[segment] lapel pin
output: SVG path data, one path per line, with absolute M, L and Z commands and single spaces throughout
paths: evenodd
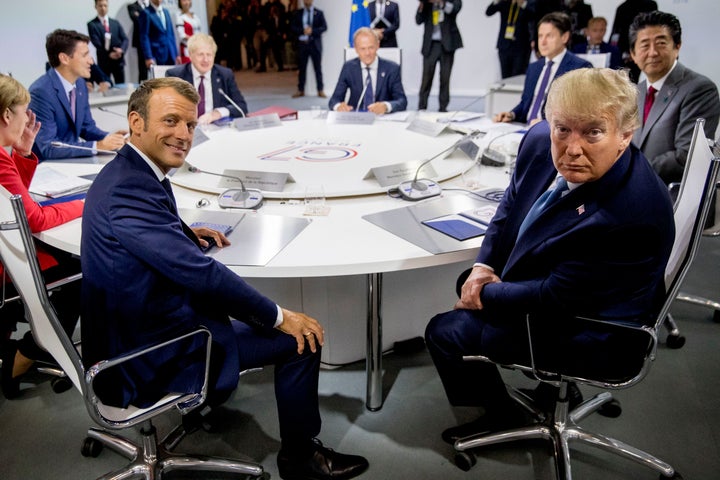
M 578 215 L 581 215 L 585 213 L 585 208 L 584 204 L 583 204 L 576 208 L 576 210 L 578 213 Z

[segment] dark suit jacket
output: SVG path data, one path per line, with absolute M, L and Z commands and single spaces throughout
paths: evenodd
M 277 307 L 222 264 L 203 254 L 195 243 L 185 234 L 176 210 L 174 197 L 166 190 L 148 165 L 129 144 L 118 152 L 117 157 L 103 168 L 88 192 L 83 215 L 82 255 L 83 283 L 82 324 L 83 358 L 86 365 L 130 351 L 202 325 L 210 329 L 213 336 L 213 372 L 211 389 L 227 391 L 235 388 L 239 371 L 237 339 L 227 316 L 244 321 L 260 329 L 272 330 L 277 316 Z M 101 399 L 123 406 L 131 403 L 141 405 L 152 401 L 166 390 L 187 391 L 195 386 L 199 378 L 197 345 L 188 343 L 138 360 L 102 384 Z
M 402 83 L 400 66 L 393 62 L 378 57 L 378 69 L 376 83 L 374 90 L 374 97 L 376 102 L 389 102 L 393 112 L 406 110 L 407 102 Z M 343 66 L 333 94 L 330 99 L 329 106 L 331 110 L 335 105 L 344 101 L 348 90 L 351 92 L 347 103 L 357 111 L 360 98 L 364 85 L 360 59 L 356 58 L 346 62 Z
M 626 0 L 617 7 L 612 28 L 612 35 L 618 34 L 618 41 L 617 45 L 622 55 L 623 54 L 630 51 L 629 40 L 629 28 L 635 17 L 642 12 L 649 12 L 658 10 L 657 2 L 653 0 Z
M 528 121 L 527 117 L 532 107 L 534 92 L 542 71 L 545 64 L 545 59 L 540 59 L 530 64 L 527 71 L 520 103 L 511 111 L 515 114 L 515 121 L 523 123 Z M 553 79 L 558 77 L 572 70 L 579 68 L 592 68 L 592 65 L 588 62 L 567 51 L 564 56 Z M 544 103 L 542 109 L 544 112 Z
M 213 65 L 210 74 L 210 78 L 205 79 L 212 87 L 213 104 L 214 108 L 224 107 L 229 109 L 230 117 L 239 117 L 248 112 L 246 102 L 235 81 L 234 73 L 228 68 L 218 65 Z M 170 76 L 182 78 L 192 84 L 193 78 L 191 63 L 174 67 L 166 71 L 166 76 Z M 221 89 L 244 111 L 241 114 L 218 90 Z
M 110 18 L 108 20 L 111 35 L 110 46 L 110 50 L 105 50 L 105 30 L 99 18 L 97 16 L 87 23 L 88 31 L 92 44 L 96 47 L 98 60 L 98 63 L 101 67 L 107 63 L 115 62 L 122 66 L 125 64 L 124 59 L 124 55 L 118 60 L 109 59 L 109 54 L 114 48 L 119 47 L 125 52 L 129 46 L 129 41 L 121 25 L 117 20 Z
M 383 28 L 383 37 L 380 44 L 381 49 L 389 47 L 393 48 L 398 46 L 396 36 L 396 32 L 400 26 L 400 17 L 398 4 L 393 1 L 390 1 L 380 0 L 385 2 L 386 6 L 385 7 L 384 17 L 387 22 L 381 21 L 377 24 L 375 28 Z M 376 1 L 371 1 L 368 6 L 368 10 L 370 15 L 371 25 L 376 17 Z
M 596 181 L 584 184 L 571 191 L 542 213 L 518 239 L 518 230 L 532 205 L 558 175 L 550 154 L 549 124 L 543 121 L 530 128 L 520 146 L 515 172 L 484 238 L 476 261 L 493 267 L 503 282 L 486 284 L 480 297 L 489 316 L 497 310 L 508 315 L 530 312 L 548 315 L 553 323 L 565 313 L 569 316 L 581 315 L 610 320 L 632 319 L 641 323 L 653 320 L 661 304 L 664 291 L 664 271 L 674 239 L 674 226 L 672 206 L 667 190 L 638 149 L 631 145 L 608 172 Z
M 104 138 L 109 133 L 98 128 L 91 114 L 88 98 L 88 94 L 85 79 L 80 78 L 75 84 L 76 90 L 76 118 L 73 122 L 68 97 L 55 69 L 51 68 L 34 82 L 29 89 L 31 99 L 29 107 L 37 116 L 37 120 L 41 122 L 41 127 L 36 137 L 33 150 L 40 159 L 62 158 L 88 156 L 93 154 L 89 151 L 58 147 L 51 147 L 50 142 L 57 141 L 78 146 L 92 148 L 93 142 Z
M 132 46 L 140 50 L 141 48 L 140 35 L 139 18 L 143 11 L 144 10 L 137 1 L 128 4 L 127 7 L 128 13 L 130 18 L 133 23 Z
M 620 51 L 617 47 L 610 44 L 606 42 L 601 42 L 600 47 L 600 53 L 610 53 L 610 61 L 609 68 L 614 69 L 618 69 L 622 67 L 622 57 Z M 588 43 L 586 42 L 572 46 L 572 52 L 575 53 L 586 54 L 587 52 Z
M 158 65 L 174 65 L 178 54 L 174 31 L 175 31 L 175 26 L 174 22 L 166 8 L 161 9 L 164 16 L 166 28 L 163 29 L 160 17 L 154 7 L 151 5 L 144 10 L 139 17 L 140 36 L 139 38 L 145 59 L 154 59 Z
M 519 9 L 517 18 L 515 24 L 515 36 L 513 41 L 504 37 L 508 23 L 508 17 L 510 9 L 511 0 L 506 0 L 499 3 L 491 2 L 486 9 L 486 15 L 489 16 L 499 13 L 500 17 L 500 26 L 496 46 L 498 50 L 508 55 L 515 54 L 525 54 L 531 51 L 531 42 L 535 36 L 535 29 L 534 6 L 532 2 L 528 2 L 527 7 Z
M 705 118 L 705 132 L 707 137 L 713 139 L 717 128 L 720 116 L 720 101 L 717 87 L 710 79 L 693 71 L 678 63 L 667 78 L 660 91 L 656 93 L 655 100 L 644 125 L 635 131 L 633 141 L 643 152 L 665 183 L 681 181 L 696 119 Z M 638 105 L 640 113 L 644 111 L 645 98 L 647 90 L 647 81 L 643 80 L 638 86 Z
M 457 15 L 462 7 L 462 0 L 452 0 L 453 9 L 448 13 L 444 13 L 444 21 L 440 24 L 441 36 L 441 43 L 444 51 L 451 52 L 463 47 L 462 38 L 459 31 L 456 20 Z M 432 5 L 428 0 L 423 0 L 422 5 L 424 9 L 416 11 L 416 23 L 424 26 L 423 42 L 421 51 L 424 56 L 429 56 L 432 46 L 432 36 L 433 32 L 432 15 Z
M 317 8 L 313 9 L 312 33 L 310 36 L 309 41 L 305 43 L 313 47 L 318 51 L 322 53 L 322 35 L 327 29 L 327 24 L 323 12 Z M 290 24 L 290 29 L 297 38 L 304 34 L 303 19 L 304 9 L 300 8 L 293 12 Z M 305 42 L 300 42 L 298 43 L 302 44 Z

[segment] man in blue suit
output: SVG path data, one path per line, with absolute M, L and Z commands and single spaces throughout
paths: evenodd
M 463 355 L 484 355 L 499 363 L 529 363 L 526 315 L 533 315 L 535 355 L 541 355 L 547 367 L 562 365 L 583 371 L 620 372 L 648 346 L 635 344 L 633 340 L 617 333 L 599 332 L 576 317 L 585 317 L 638 324 L 653 324 L 664 298 L 664 273 L 674 239 L 673 208 L 667 189 L 631 140 L 638 122 L 637 89 L 624 72 L 610 69 L 577 69 L 554 81 L 546 106 L 547 119 L 530 128 L 519 148 L 516 170 L 488 230 L 472 270 L 463 285 L 455 310 L 435 316 L 426 329 L 427 344 L 452 405 L 483 406 L 486 414 L 470 424 L 450 428 L 442 434 L 448 443 L 472 433 L 504 428 L 523 423 L 523 415 L 515 409 L 496 366 L 485 362 L 463 362 Z M 556 199 L 539 206 L 549 196 Z
M 129 143 L 103 168 L 88 192 L 83 217 L 82 256 L 83 282 L 82 323 L 83 359 L 89 365 L 205 325 L 212 333 L 208 406 L 214 406 L 226 400 L 236 387 L 241 370 L 273 364 L 281 444 L 277 459 L 281 479 L 348 479 L 360 474 L 369 465 L 363 457 L 333 452 L 315 439 L 321 427 L 317 391 L 323 328 L 314 318 L 282 308 L 250 286 L 231 270 L 199 250 L 208 243 L 202 237 L 212 237 L 220 248 L 229 242 L 221 233 L 207 228 L 191 229 L 180 219 L 167 172 L 182 165 L 191 148 L 197 121 L 198 93 L 190 83 L 170 76 L 146 81 L 131 95 L 128 107 Z M 202 382 L 203 355 L 197 356 L 200 346 L 190 343 L 156 351 L 110 373 L 96 391 L 105 402 L 119 407 L 148 405 L 169 392 L 188 392 Z
M 88 45 L 90 37 L 75 31 L 58 29 L 49 34 L 46 39 L 46 49 L 50 68 L 30 86 L 31 101 L 29 107 L 36 115 L 41 126 L 32 149 L 40 159 L 49 159 L 91 156 L 99 150 L 116 150 L 124 146 L 124 131 L 109 133 L 97 127 L 90 110 L 86 81 L 91 75 L 91 66 L 93 62 Z M 77 148 L 53 146 L 51 142 L 61 142 Z
M 316 79 L 317 93 L 319 97 L 325 98 L 322 70 L 322 34 L 328 29 L 324 14 L 321 10 L 314 7 L 313 0 L 303 0 L 304 7 L 293 12 L 290 24 L 290 30 L 296 35 L 297 43 L 298 67 L 299 71 L 298 80 L 298 90 L 291 96 L 295 98 L 304 96 L 308 60 L 312 61 Z
M 378 57 L 379 39 L 375 31 L 367 27 L 362 27 L 353 34 L 353 45 L 359 57 L 348 61 L 344 64 L 334 91 L 329 102 L 329 109 L 339 111 L 369 111 L 377 114 L 381 114 L 406 110 L 407 102 L 402 83 L 400 66 L 395 63 Z M 345 100 L 348 89 L 351 95 L 346 103 Z
M 112 76 L 115 83 L 125 83 L 125 78 L 124 69 L 125 63 L 124 56 L 129 44 L 128 38 L 120 23 L 115 19 L 109 17 L 108 12 L 108 0 L 95 0 L 95 7 L 98 15 L 87 23 L 88 33 L 92 42 L 96 49 L 98 64 L 105 73 Z
M 573 45 L 572 49 L 573 53 L 588 54 L 601 54 L 610 53 L 610 59 L 608 67 L 614 69 L 622 68 L 622 57 L 620 51 L 617 46 L 612 45 L 604 41 L 607 29 L 607 20 L 603 17 L 594 17 L 589 20 L 586 29 L 586 41 Z
M 149 69 L 151 65 L 172 65 L 180 63 L 175 36 L 175 25 L 167 9 L 163 8 L 161 4 L 162 0 L 150 0 L 150 5 L 141 12 L 138 19 L 139 33 L 139 38 L 146 65 Z
M 200 124 L 207 124 L 228 117 L 234 118 L 244 116 L 247 112 L 247 106 L 245 100 L 236 83 L 234 73 L 230 69 L 214 63 L 217 46 L 213 38 L 207 34 L 196 33 L 188 40 L 188 50 L 191 62 L 180 66 L 173 67 L 166 72 L 166 76 L 178 77 L 192 84 L 200 91 L 201 76 L 203 85 L 198 114 L 198 120 Z
M 581 59 L 568 51 L 566 47 L 571 35 L 571 20 L 567 14 L 559 12 L 553 12 L 543 16 L 538 25 L 537 46 L 543 58 L 529 65 L 526 76 L 520 103 L 509 112 L 498 113 L 493 120 L 497 122 L 516 122 L 532 124 L 543 119 L 544 101 L 548 90 L 553 80 L 569 71 L 579 68 L 591 68 L 592 66 L 588 61 Z
M 367 8 L 370 15 L 371 26 L 378 35 L 381 48 L 397 48 L 398 45 L 396 37 L 396 33 L 400 26 L 400 20 L 399 7 L 396 2 L 387 0 L 370 1 Z

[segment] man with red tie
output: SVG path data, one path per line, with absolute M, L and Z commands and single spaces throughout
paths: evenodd
M 681 181 L 696 119 L 705 118 L 705 133 L 708 138 L 714 138 L 720 116 L 720 100 L 717 87 L 710 79 L 691 70 L 678 62 L 679 52 L 681 45 L 681 24 L 673 14 L 655 11 L 639 14 L 631 24 L 629 32 L 631 57 L 647 78 L 638 84 L 638 105 L 642 118 L 642 126 L 635 131 L 633 141 L 640 148 L 662 179 L 668 184 Z
M 125 78 L 124 69 L 125 63 L 124 56 L 129 44 L 129 40 L 120 23 L 116 20 L 109 17 L 108 12 L 109 7 L 108 0 L 95 0 L 95 8 L 97 12 L 97 16 L 87 23 L 88 31 L 92 44 L 95 46 L 97 54 L 97 62 L 101 70 L 108 75 L 112 75 L 114 83 L 125 83 Z

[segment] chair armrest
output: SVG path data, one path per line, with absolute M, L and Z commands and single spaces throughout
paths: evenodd
M 98 362 L 86 370 L 84 394 L 89 413 L 97 422 L 110 428 L 123 428 L 140 423 L 166 410 L 177 407 L 183 415 L 203 403 L 207 395 L 212 334 L 206 328 L 201 327 L 177 337 L 111 359 Z M 196 336 L 204 336 L 205 354 L 205 364 L 203 385 L 200 391 L 187 394 L 170 393 L 148 408 L 138 408 L 131 405 L 126 408 L 112 407 L 103 404 L 94 390 L 94 382 L 98 375 L 104 371 L 134 359 L 190 338 Z M 107 412 L 111 412 L 110 417 Z

